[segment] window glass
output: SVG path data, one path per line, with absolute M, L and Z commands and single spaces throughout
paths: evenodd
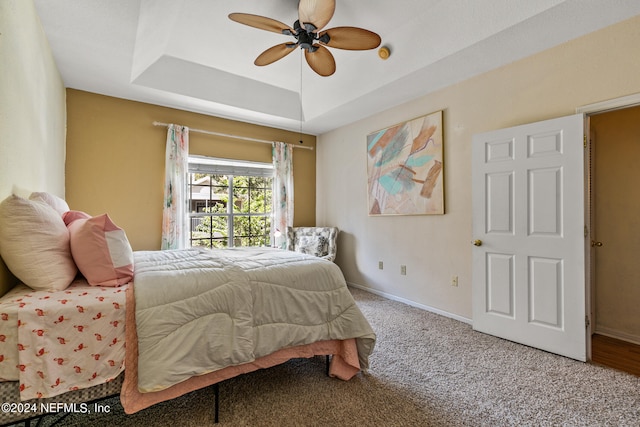
M 190 167 L 188 183 L 190 232 L 191 246 L 199 246 L 215 248 L 246 246 L 269 246 L 271 238 L 272 168 L 270 164 L 231 161 L 219 159 L 196 157 L 190 159 Z

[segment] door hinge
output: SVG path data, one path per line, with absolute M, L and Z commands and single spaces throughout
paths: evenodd
M 588 229 L 586 225 L 584 227 L 584 237 L 586 238 L 588 235 Z
M 583 143 L 585 149 L 587 146 L 587 137 L 585 133 L 583 136 Z
M 590 324 L 590 320 L 588 315 L 585 315 L 585 328 L 589 328 Z

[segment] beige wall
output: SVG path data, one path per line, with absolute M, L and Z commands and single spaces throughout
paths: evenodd
M 640 252 L 640 200 L 636 189 L 640 187 L 640 169 L 637 164 L 640 159 L 640 107 L 635 107 L 591 116 L 591 127 L 594 137 L 593 162 L 594 238 L 603 243 L 603 247 L 598 247 L 594 250 L 595 284 L 595 331 L 635 342 L 640 343 L 640 316 L 637 311 L 640 304 L 640 266 L 638 259 Z
M 35 191 L 46 191 L 64 197 L 65 128 L 66 115 L 64 86 L 52 55 L 32 0 L 1 0 L 0 5 L 0 136 L 0 201 L 13 192 L 24 197 Z M 4 263 L 0 262 L 0 295 L 16 283 L 16 279 L 8 272 Z
M 636 17 L 444 89 L 318 137 L 317 223 L 336 225 L 341 229 L 337 260 L 349 282 L 463 319 L 470 319 L 472 315 L 471 258 L 472 254 L 471 155 L 471 138 L 476 133 L 573 114 L 579 106 L 640 92 L 640 17 Z M 371 217 L 367 215 L 366 152 L 366 135 L 372 131 L 439 110 L 443 110 L 445 155 L 444 159 L 445 215 L 431 216 Z M 458 288 L 451 286 L 451 275 L 459 276 Z M 400 265 L 407 265 L 407 276 L 400 275 Z M 384 261 L 384 270 L 378 270 L 378 261 Z
M 66 179 L 66 199 L 72 209 L 84 211 L 92 215 L 109 213 L 114 222 L 125 230 L 134 250 L 160 250 L 163 192 L 166 127 L 153 127 L 152 122 L 176 123 L 194 128 L 261 139 L 294 142 L 300 141 L 300 135 L 296 133 L 137 102 L 68 89 L 67 94 L 68 121 Z M 224 158 L 271 162 L 271 145 L 224 138 L 190 132 L 190 153 Z M 295 149 L 294 154 L 295 206 L 294 225 L 315 225 L 315 150 Z M 304 145 L 315 147 L 315 136 L 303 135 Z

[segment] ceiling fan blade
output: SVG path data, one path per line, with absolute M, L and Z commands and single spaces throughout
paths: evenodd
M 293 29 L 287 25 L 283 23 L 273 19 L 257 15 L 241 13 L 232 13 L 227 16 L 233 21 L 256 28 L 278 33 L 283 35 L 283 30 L 288 30 L 293 32 Z
M 335 27 L 319 33 L 320 42 L 330 47 L 348 50 L 364 50 L 373 49 L 379 46 L 381 42 L 380 35 L 365 29 L 354 27 Z M 322 42 L 322 37 L 324 34 L 328 34 L 330 38 L 329 42 L 325 43 Z
M 331 19 L 335 11 L 335 0 L 300 0 L 298 10 L 300 24 L 309 23 L 314 25 L 318 29 L 323 28 Z
M 276 45 L 266 50 L 259 55 L 253 63 L 258 66 L 263 66 L 268 65 L 284 57 L 290 53 L 295 50 L 295 44 L 289 43 L 285 43 Z
M 317 45 L 318 49 L 314 52 L 305 51 L 305 57 L 310 67 L 318 74 L 322 76 L 330 76 L 335 72 L 336 68 L 334 57 L 328 49 L 321 45 Z

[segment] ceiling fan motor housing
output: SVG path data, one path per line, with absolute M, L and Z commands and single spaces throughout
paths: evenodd
M 318 37 L 317 32 L 316 34 L 317 29 L 312 23 L 305 23 L 303 28 L 301 25 L 299 20 L 296 20 L 293 26 L 294 32 L 289 29 L 283 29 L 282 32 L 285 35 L 290 35 L 295 37 L 298 43 L 294 44 L 287 44 L 287 46 L 292 48 L 299 46 L 311 53 L 317 51 L 318 47 L 313 43 L 317 40 L 323 43 L 328 43 L 330 39 L 329 35 L 325 33 L 322 37 Z

